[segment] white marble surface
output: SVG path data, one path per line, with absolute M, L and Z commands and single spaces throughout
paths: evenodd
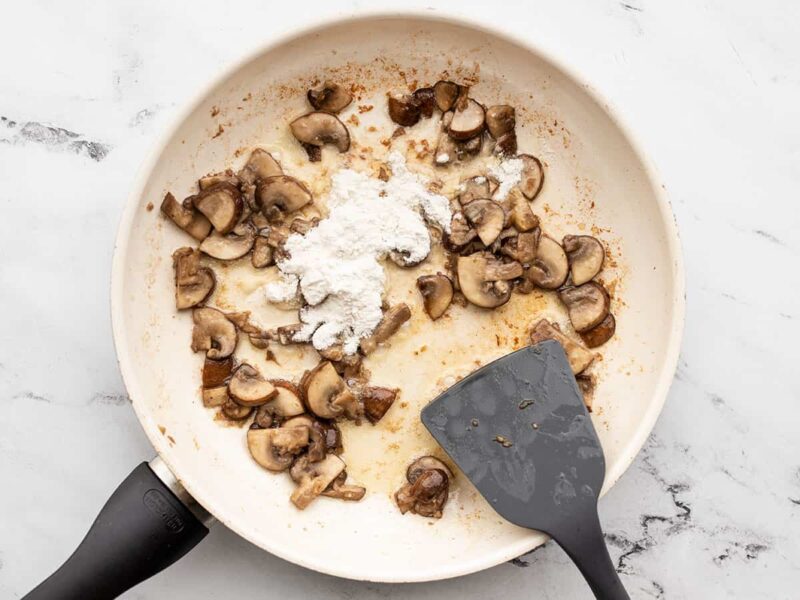
M 663 415 L 636 463 L 601 503 L 601 516 L 621 575 L 635 598 L 798 598 L 800 581 L 800 386 L 795 372 L 800 334 L 800 169 L 800 8 L 796 2 L 601 0 L 502 3 L 463 0 L 436 3 L 436 11 L 468 14 L 535 40 L 584 74 L 617 105 L 659 166 L 671 196 L 683 239 L 688 279 L 688 319 L 680 367 Z M 109 322 L 108 281 L 116 224 L 134 174 L 148 148 L 176 111 L 209 77 L 274 34 L 316 18 L 393 5 L 387 1 L 275 3 L 262 2 L 149 2 L 127 0 L 88 2 L 29 1 L 3 4 L 0 63 L 0 438 L 0 598 L 19 598 L 69 554 L 110 492 L 132 467 L 153 454 L 127 400 L 116 366 Z M 554 544 L 495 569 L 451 581 L 393 586 L 350 582 L 316 574 L 274 558 L 218 526 L 198 549 L 172 568 L 128 593 L 126 598 L 438 598 L 590 598 L 577 572 Z M 394 6 L 429 8 L 426 4 L 407 0 Z

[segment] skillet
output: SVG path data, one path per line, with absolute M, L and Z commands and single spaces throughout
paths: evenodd
M 433 83 L 442 73 L 479 75 L 475 93 L 529 108 L 521 115 L 521 147 L 531 143 L 549 168 L 543 199 L 564 221 L 557 228 L 595 222 L 615 240 L 619 333 L 604 353 L 594 418 L 606 454 L 607 470 L 603 492 L 608 490 L 631 463 L 648 436 L 663 405 L 676 366 L 684 317 L 684 283 L 679 240 L 667 199 L 651 165 L 605 101 L 566 68 L 526 42 L 453 18 L 406 14 L 372 16 L 333 22 L 286 36 L 232 67 L 196 98 L 158 144 L 139 175 L 121 220 L 114 254 L 111 291 L 114 339 L 120 366 L 134 409 L 160 458 L 133 479 L 146 478 L 135 506 L 147 505 L 141 494 L 164 483 L 190 506 L 194 514 L 150 498 L 148 511 L 175 528 L 175 514 L 184 527 L 172 541 L 172 555 L 154 558 L 168 565 L 202 537 L 202 524 L 216 520 L 272 554 L 321 572 L 359 580 L 402 582 L 437 580 L 478 571 L 528 552 L 546 541 L 546 536 L 505 523 L 469 488 L 462 490 L 455 508 L 435 523 L 400 514 L 386 493 L 371 493 L 360 503 L 320 501 L 299 513 L 287 500 L 292 485 L 287 478 L 266 476 L 248 455 L 241 429 L 221 427 L 200 404 L 198 389 L 202 358 L 188 350 L 191 315 L 175 313 L 170 253 L 188 241 L 184 234 L 164 222 L 155 209 L 166 190 L 190 191 L 197 176 L 237 161 L 241 148 L 289 143 L 285 131 L 289 117 L 305 111 L 301 91 L 312 82 L 329 76 L 359 81 L 366 95 L 385 92 L 403 78 Z M 407 373 L 410 387 L 425 378 Z

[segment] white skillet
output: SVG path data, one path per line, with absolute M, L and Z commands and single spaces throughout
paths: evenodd
M 523 99 L 532 110 L 523 120 L 524 137 L 542 145 L 538 150 L 549 165 L 547 195 L 556 210 L 576 213 L 608 229 L 617 241 L 621 287 L 617 337 L 606 352 L 594 419 L 605 450 L 607 467 L 605 491 L 622 475 L 644 443 L 662 409 L 677 362 L 684 317 L 684 281 L 679 240 L 670 207 L 652 166 L 606 102 L 566 68 L 528 43 L 466 22 L 423 15 L 359 17 L 318 26 L 274 41 L 230 69 L 200 94 L 164 135 L 140 173 L 121 220 L 114 255 L 111 292 L 114 335 L 121 371 L 136 413 L 160 457 L 155 466 L 160 476 L 183 490 L 223 524 L 270 553 L 317 571 L 354 579 L 389 582 L 430 581 L 476 572 L 518 556 L 545 542 L 545 536 L 504 523 L 477 499 L 432 525 L 426 519 L 402 516 L 386 495 L 371 495 L 362 503 L 320 501 L 300 513 L 287 500 L 291 485 L 287 478 L 266 476 L 249 457 L 240 429 L 220 427 L 200 405 L 198 392 L 201 358 L 189 352 L 190 314 L 175 314 L 170 252 L 189 240 L 147 208 L 148 202 L 157 205 L 166 190 L 189 190 L 197 176 L 231 162 L 236 150 L 279 138 L 287 122 L 280 87 L 350 64 L 372 64 L 371 76 L 359 69 L 359 78 L 396 82 L 399 70 L 417 68 L 416 79 L 433 82 L 440 71 L 480 65 L 480 80 L 474 94 Z M 221 120 L 213 107 L 224 109 L 224 134 L 213 138 Z

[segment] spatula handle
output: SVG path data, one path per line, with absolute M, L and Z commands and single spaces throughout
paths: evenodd
M 618 576 L 607 549 L 596 509 L 581 512 L 575 519 L 571 519 L 550 534 L 565 551 L 580 570 L 598 600 L 631 600 Z

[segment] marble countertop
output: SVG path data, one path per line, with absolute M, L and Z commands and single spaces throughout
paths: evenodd
M 600 504 L 613 559 L 633 598 L 797 598 L 800 579 L 800 385 L 792 366 L 800 357 L 800 209 L 798 205 L 800 146 L 800 8 L 793 2 L 607 0 L 570 2 L 507 2 L 501 12 L 493 2 L 437 2 L 435 12 L 468 14 L 532 39 L 574 67 L 612 99 L 651 154 L 667 184 L 682 236 L 688 277 L 688 317 L 680 365 L 665 410 L 639 458 Z M 214 74 L 276 33 L 303 24 L 311 14 L 319 18 L 400 5 L 387 1 L 305 2 L 300 10 L 253 0 L 222 4 L 205 1 L 162 3 L 127 0 L 100 3 L 78 0 L 68 3 L 32 1 L 4 5 L 0 47 L 0 301 L 0 471 L 0 598 L 19 598 L 71 553 L 110 492 L 135 464 L 154 455 L 132 411 L 118 373 L 110 331 L 108 290 L 112 247 L 119 215 L 139 163 L 176 111 Z M 125 598 L 438 598 L 590 598 L 589 591 L 563 553 L 553 544 L 494 569 L 450 581 L 408 585 L 362 584 L 313 573 L 268 555 L 220 526 L 196 550 L 172 568 L 128 593 Z M 434 10 L 422 2 L 407 0 L 401 6 Z

